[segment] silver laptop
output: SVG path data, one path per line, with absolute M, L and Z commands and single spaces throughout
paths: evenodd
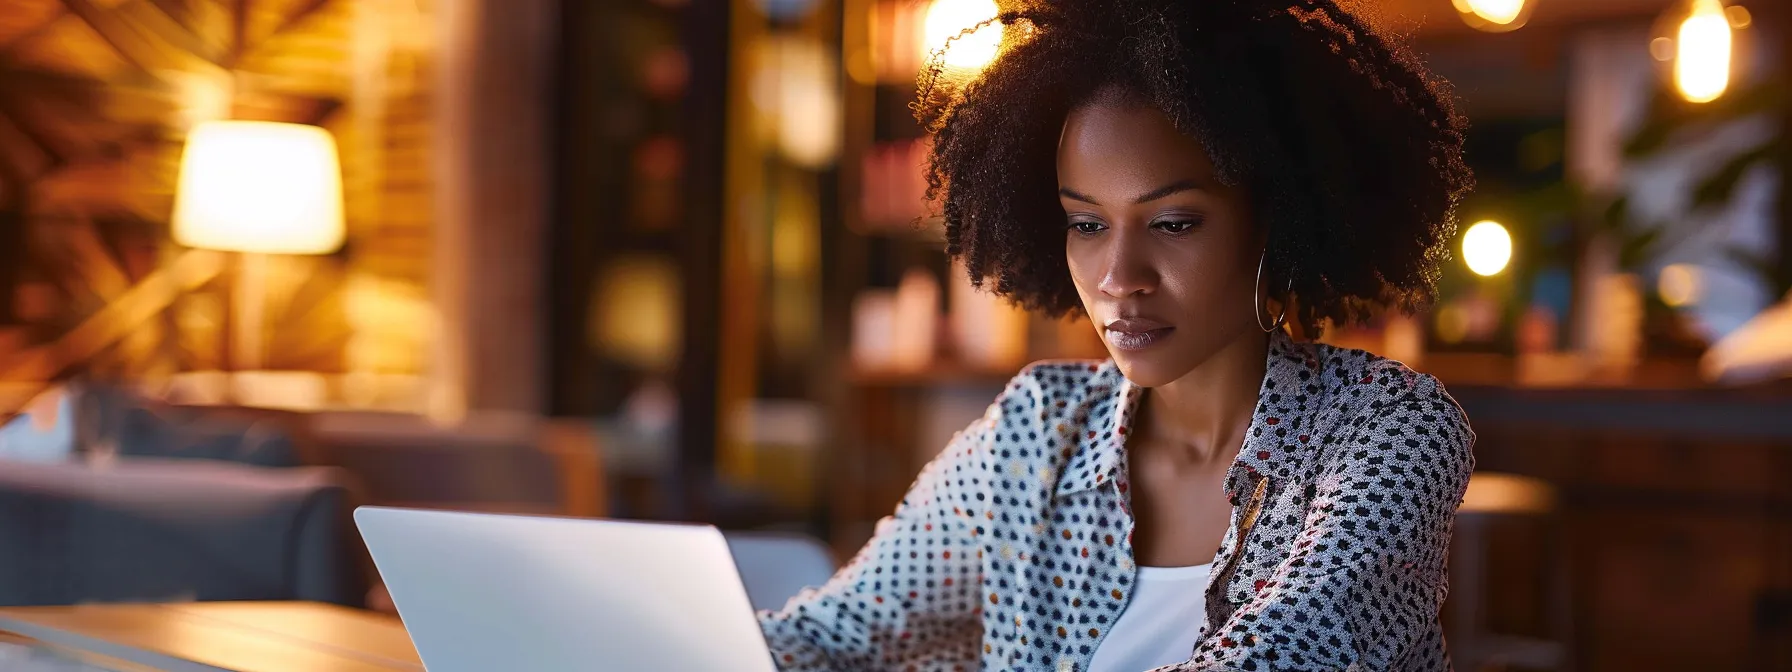
M 773 672 L 775 668 L 723 535 L 713 527 L 579 519 L 360 507 L 354 519 L 428 672 L 693 671 L 734 670 Z

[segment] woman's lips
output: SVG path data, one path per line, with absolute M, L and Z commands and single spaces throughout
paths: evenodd
M 1171 325 L 1147 318 L 1118 318 L 1107 323 L 1104 330 L 1107 340 L 1114 348 L 1125 351 L 1136 351 L 1146 349 L 1160 341 L 1175 329 Z

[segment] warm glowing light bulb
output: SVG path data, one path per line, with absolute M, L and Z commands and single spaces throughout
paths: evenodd
M 1463 256 L 1470 269 L 1478 275 L 1487 276 L 1496 275 L 1506 268 L 1512 256 L 1512 240 L 1506 228 L 1499 223 L 1489 220 L 1479 222 L 1470 227 L 1464 236 L 1462 244 Z
M 924 18 L 924 44 L 929 58 L 945 49 L 943 64 L 946 68 L 972 70 L 980 69 L 995 59 L 1001 45 L 1004 29 L 1000 22 L 991 20 L 999 15 L 999 8 L 993 0 L 933 0 Z M 960 35 L 964 31 L 987 21 L 985 25 L 972 32 Z
M 1722 96 L 1729 84 L 1732 54 L 1732 37 L 1731 20 L 1720 0 L 1694 0 L 1690 15 L 1680 23 L 1675 41 L 1676 47 L 1673 77 L 1676 86 L 1686 100 L 1696 103 L 1711 102 Z
M 1525 7 L 1526 0 L 1454 0 L 1454 4 L 1460 12 L 1473 15 L 1493 24 L 1503 26 L 1510 25 L 1519 19 Z

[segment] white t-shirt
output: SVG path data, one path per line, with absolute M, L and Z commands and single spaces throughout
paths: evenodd
M 1210 578 L 1211 564 L 1170 568 L 1139 567 L 1133 594 L 1121 616 L 1098 646 L 1090 666 L 1090 672 L 1140 672 L 1187 661 L 1192 654 L 1206 620 L 1205 595 Z

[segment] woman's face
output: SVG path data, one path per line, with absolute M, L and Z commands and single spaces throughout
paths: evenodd
M 1057 155 L 1060 200 L 1066 215 L 1066 246 L 1069 270 L 1084 308 L 1123 374 L 1137 386 L 1157 387 L 1181 378 L 1221 349 L 1258 330 L 1254 299 L 1256 272 L 1263 241 L 1252 221 L 1243 190 L 1221 184 L 1202 144 L 1179 131 L 1153 106 L 1115 100 L 1089 103 L 1072 112 L 1066 120 Z

